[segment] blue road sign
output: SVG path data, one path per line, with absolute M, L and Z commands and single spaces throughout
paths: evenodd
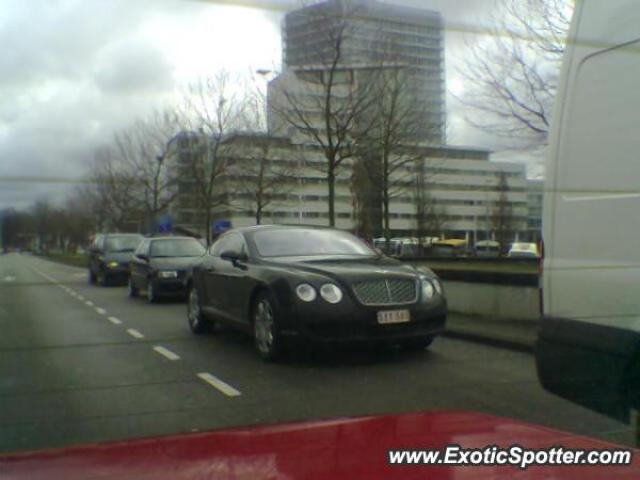
M 232 228 L 232 224 L 231 221 L 227 220 L 218 220 L 213 223 L 213 232 L 216 234 L 220 234 Z
M 160 217 L 158 221 L 157 228 L 158 233 L 172 233 L 173 229 L 173 220 L 171 216 L 167 215 Z

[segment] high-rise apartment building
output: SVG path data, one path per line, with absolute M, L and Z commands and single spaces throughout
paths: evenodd
M 544 190 L 544 180 L 527 180 L 527 202 L 528 206 L 527 225 L 527 229 L 526 236 L 529 241 L 538 241 L 541 239 Z
M 440 13 L 422 9 L 384 4 L 375 0 L 330 0 L 296 10 L 286 15 L 283 24 L 283 74 L 270 83 L 270 98 L 275 99 L 278 90 L 302 91 L 307 89 L 309 98 L 318 94 L 318 84 L 326 83 L 329 73 L 337 78 L 336 99 L 349 84 L 351 91 L 364 91 L 384 69 L 400 69 L 406 78 L 403 82 L 404 95 L 421 106 L 421 117 L 416 121 L 425 127 L 418 130 L 424 137 L 419 139 L 441 144 L 445 144 L 445 85 L 443 21 Z M 285 123 L 270 114 L 270 130 L 280 134 L 293 134 Z
M 422 175 L 428 196 L 425 200 L 438 217 L 436 235 L 482 239 L 491 238 L 492 218 L 496 205 L 504 194 L 513 217 L 510 222 L 514 232 L 524 232 L 527 224 L 527 188 L 524 164 L 490 162 L 487 150 L 452 147 L 415 146 L 411 147 L 421 166 L 418 174 L 415 162 L 394 173 L 395 194 L 391 200 L 391 227 L 395 235 L 415 235 L 418 228 L 418 207 L 414 183 L 417 174 Z M 227 220 L 237 227 L 254 225 L 256 217 L 256 194 L 251 192 L 251 181 L 258 191 L 257 179 L 246 175 L 248 163 L 267 159 L 270 171 L 289 171 L 288 178 L 269 191 L 269 200 L 262 213 L 262 223 L 281 223 L 328 225 L 328 198 L 326 178 L 322 171 L 324 161 L 322 152 L 314 144 L 297 144 L 284 137 L 251 133 L 230 134 L 224 138 L 224 160 L 229 166 L 228 171 L 216 180 L 215 189 L 224 200 L 214 209 L 212 221 Z M 175 137 L 168 149 L 167 158 L 181 174 L 175 186 L 177 194 L 171 212 L 177 224 L 204 235 L 203 213 L 198 203 L 196 187 L 190 166 L 194 155 L 206 155 L 207 136 L 196 133 L 184 133 Z M 339 173 L 336 184 L 336 227 L 348 230 L 357 230 L 358 219 L 354 201 L 352 166 L 351 161 Z M 501 175 L 506 177 L 507 192 L 500 191 Z

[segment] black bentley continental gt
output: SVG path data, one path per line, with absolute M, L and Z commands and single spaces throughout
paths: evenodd
M 447 306 L 441 283 L 432 271 L 402 263 L 381 254 L 353 235 L 336 229 L 297 226 L 257 226 L 228 231 L 218 239 L 194 266 L 188 301 L 188 321 L 193 332 L 198 334 L 210 331 L 216 322 L 228 324 L 253 334 L 258 352 L 264 359 L 276 359 L 289 342 L 296 339 L 317 342 L 357 342 L 398 344 L 409 349 L 425 349 L 444 328 Z

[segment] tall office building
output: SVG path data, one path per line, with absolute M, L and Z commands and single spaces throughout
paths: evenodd
M 338 77 L 336 92 L 338 98 L 349 84 L 352 90 L 363 89 L 375 79 L 382 69 L 401 69 L 406 78 L 403 82 L 406 97 L 424 107 L 418 122 L 424 126 L 421 139 L 440 144 L 445 144 L 445 89 L 443 21 L 440 13 L 422 9 L 383 4 L 375 0 L 330 0 L 296 10 L 286 15 L 283 24 L 283 74 L 270 83 L 270 99 L 276 98 L 278 90 L 298 91 L 308 89 L 308 95 L 313 96 L 319 88 L 313 86 L 325 82 L 329 72 Z M 271 115 L 270 129 L 281 134 L 291 134 L 284 123 Z M 336 58 L 337 41 L 341 52 L 336 66 L 331 65 Z
M 541 238 L 544 191 L 544 180 L 527 180 L 527 203 L 528 207 L 526 239 L 530 241 L 539 241 Z

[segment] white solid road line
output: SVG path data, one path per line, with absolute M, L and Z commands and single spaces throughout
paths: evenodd
M 95 308 L 95 309 L 97 313 L 101 315 L 105 315 L 107 313 L 105 309 L 98 307 Z
M 181 359 L 179 355 L 178 355 L 166 348 L 161 346 L 155 346 L 154 345 L 153 350 L 162 355 L 168 359 L 173 361 Z
M 112 324 L 117 325 L 123 324 L 122 323 L 122 321 L 115 317 L 111 316 L 109 316 L 108 319 Z
M 233 397 L 240 396 L 241 392 L 237 390 L 228 384 L 209 373 L 203 372 L 196 374 L 199 378 L 229 397 Z
M 135 338 L 140 339 L 144 338 L 144 335 L 138 331 L 134 329 L 128 329 L 126 330 L 128 334 Z

